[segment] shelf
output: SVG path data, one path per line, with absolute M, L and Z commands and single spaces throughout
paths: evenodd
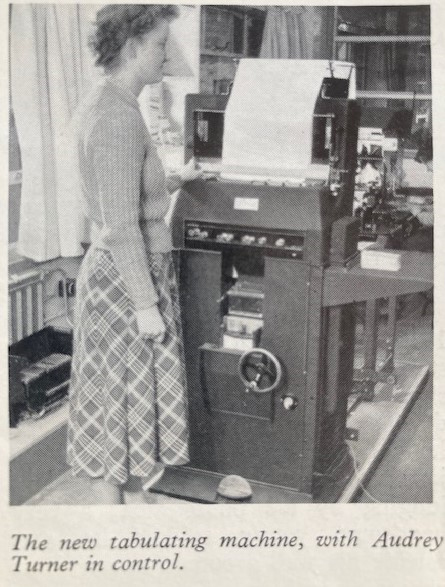
M 350 35 L 336 35 L 334 38 L 335 42 L 340 43 L 395 43 L 399 42 L 406 43 L 430 43 L 430 37 L 421 35 L 368 35 L 364 36 Z
M 357 158 L 358 160 L 362 161 L 366 160 L 367 161 L 375 161 L 384 162 L 384 158 L 382 157 L 378 157 L 360 156 L 358 153 Z
M 432 100 L 432 94 L 424 94 L 416 93 L 412 91 L 384 91 L 362 90 L 356 90 L 357 98 L 380 99 L 410 100 L 414 98 L 417 100 Z
M 358 265 L 350 267 L 346 270 L 342 267 L 331 266 L 326 270 L 323 285 L 323 303 L 324 307 L 336 306 L 379 298 L 396 296 L 427 291 L 433 287 L 433 254 L 405 250 L 399 251 L 401 258 L 401 269 L 397 271 L 389 271 L 373 269 L 365 269 Z
M 200 53 L 202 57 L 203 56 L 221 57 L 225 58 L 238 59 L 245 58 L 246 56 L 242 54 L 226 52 L 222 51 L 212 50 L 203 49 Z

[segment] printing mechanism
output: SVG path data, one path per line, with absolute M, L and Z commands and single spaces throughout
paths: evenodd
M 186 184 L 179 194 L 172 217 L 173 241 L 179 278 L 188 388 L 191 462 L 185 467 L 169 468 L 154 490 L 195 501 L 214 503 L 221 500 L 217 489 L 224 476 L 241 476 L 252 485 L 251 502 L 288 502 L 337 501 L 356 469 L 346 440 L 352 434 L 347 425 L 348 409 L 354 378 L 355 302 L 379 297 L 379 290 L 388 291 L 386 279 L 377 282 L 367 273 L 356 275 L 350 264 L 356 259 L 359 221 L 352 217 L 358 118 L 358 109 L 351 95 L 354 78 L 350 64 L 337 64 L 342 83 L 327 82 L 333 65 L 326 62 L 301 62 L 278 60 L 260 67 L 257 60 L 241 61 L 231 96 L 188 96 L 186 116 L 186 160 L 193 155 L 212 172 L 213 180 L 200 179 Z M 276 150 L 265 120 L 263 92 L 271 94 L 264 99 L 277 103 L 276 120 L 289 119 L 289 126 L 276 126 L 274 133 L 283 138 L 278 150 L 283 156 L 267 158 L 260 148 L 268 139 L 271 151 Z M 299 92 L 305 75 L 315 87 L 301 99 Z M 278 105 L 286 90 L 293 103 Z M 413 279 L 402 291 L 410 291 L 418 287 Z M 300 84 L 291 82 L 301 66 Z M 247 103 L 243 89 L 256 96 Z M 300 139 L 309 132 L 312 140 Z M 305 116 L 300 112 L 304 100 Z

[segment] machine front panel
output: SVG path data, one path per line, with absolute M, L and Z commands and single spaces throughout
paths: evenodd
M 307 404 L 315 400 L 316 393 L 309 392 L 306 384 L 308 355 L 307 342 L 308 331 L 307 314 L 310 292 L 307 287 L 308 265 L 298 260 L 265 256 L 263 267 L 258 270 L 263 274 L 257 276 L 264 289 L 262 312 L 264 325 L 259 343 L 275 354 L 283 367 L 283 379 L 279 388 L 270 392 L 258 393 L 246 389 L 239 377 L 238 366 L 243 350 L 224 348 L 223 332 L 224 316 L 232 302 L 219 294 L 224 291 L 227 267 L 237 262 L 231 253 L 188 249 L 183 252 L 183 269 L 186 277 L 193 270 L 195 281 L 188 280 L 181 286 L 187 289 L 182 308 L 184 322 L 190 404 L 192 467 L 209 471 L 238 475 L 258 481 L 277 484 L 306 492 L 311 492 L 312 479 L 303 479 L 302 472 L 314 459 L 314 446 L 305 442 L 305 436 L 314 416 Z M 254 313 L 255 306 L 250 304 L 240 314 Z M 294 401 L 295 408 L 286 408 L 285 398 Z M 193 320 L 201 315 L 206 323 L 200 326 Z
M 189 247 L 217 250 L 224 244 L 247 246 L 251 252 L 257 247 L 262 249 L 263 253 L 280 255 L 279 250 L 289 252 L 289 257 L 300 258 L 300 249 L 310 241 L 311 245 L 302 252 L 305 259 L 315 264 L 324 264 L 328 258 L 327 237 L 333 220 L 330 191 L 325 188 L 307 187 L 287 187 L 279 186 L 243 184 L 221 181 L 201 181 L 187 183 L 178 197 L 174 212 L 172 229 L 174 246 L 178 248 Z
M 253 253 L 258 252 L 264 255 L 298 259 L 302 259 L 304 251 L 304 235 L 291 231 L 241 226 L 186 220 L 184 227 L 184 240 L 186 247 L 221 251 L 227 248 L 242 249 L 247 249 Z

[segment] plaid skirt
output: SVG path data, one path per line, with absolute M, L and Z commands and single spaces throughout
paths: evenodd
M 74 346 L 70 387 L 67 458 L 74 475 L 84 475 L 96 478 L 100 477 L 113 484 L 124 484 L 130 475 L 141 477 L 149 475 L 155 462 L 173 465 L 185 464 L 189 459 L 188 450 L 187 400 L 178 294 L 171 254 L 156 254 L 149 257 L 150 269 L 159 300 L 158 305 L 166 326 L 166 335 L 163 343 L 158 343 L 142 338 L 138 332 L 134 305 L 109 251 L 91 246 L 84 259 L 77 282 L 77 297 L 75 313 Z

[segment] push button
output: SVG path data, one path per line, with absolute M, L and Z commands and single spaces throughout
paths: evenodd
M 241 239 L 242 244 L 246 245 L 250 245 L 254 244 L 256 239 L 255 236 L 251 235 L 243 235 Z
M 187 233 L 188 237 L 193 238 L 198 238 L 200 234 L 200 229 L 196 227 L 195 227 L 187 229 Z
M 221 233 L 216 236 L 216 240 L 220 242 L 224 242 L 229 243 L 234 240 L 234 234 L 232 233 L 222 232 L 224 233 Z
M 295 410 L 297 406 L 298 402 L 297 398 L 293 396 L 287 395 L 288 396 L 283 396 L 281 399 L 284 409 L 288 411 Z

